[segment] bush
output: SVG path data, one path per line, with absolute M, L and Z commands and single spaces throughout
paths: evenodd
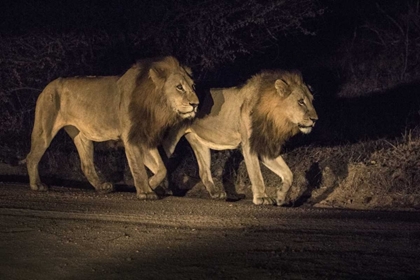
M 420 72 L 420 55 L 418 51 L 420 44 L 420 13 L 418 0 L 405 0 L 397 2 L 377 2 L 365 16 L 362 24 L 357 25 L 354 29 L 352 38 L 345 38 L 336 56 L 337 60 L 334 64 L 339 67 L 341 74 L 348 79 L 342 90 L 341 95 L 352 96 L 367 92 L 384 89 L 402 82 L 409 82 L 416 79 Z

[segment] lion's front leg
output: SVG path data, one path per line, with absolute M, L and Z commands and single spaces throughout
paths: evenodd
M 199 169 L 199 174 L 200 178 L 207 190 L 212 199 L 226 199 L 228 194 L 223 190 L 219 190 L 215 185 L 212 178 L 210 166 L 211 166 L 211 156 L 210 149 L 201 143 L 198 137 L 195 133 L 189 133 L 185 136 L 188 141 L 193 149 L 194 153 L 196 157 Z
M 282 183 L 277 189 L 277 205 L 280 206 L 285 204 L 287 194 L 292 184 L 293 180 L 293 174 L 288 166 L 281 156 L 274 159 L 262 158 L 262 163 L 266 166 L 277 175 L 282 179 Z
M 155 149 L 148 149 L 144 150 L 144 163 L 147 168 L 154 174 L 150 177 L 149 182 L 150 187 L 155 191 L 164 195 L 173 195 L 172 191 L 169 189 L 167 181 L 163 182 L 166 178 L 167 174 L 167 170 L 165 165 L 159 153 L 158 149 L 154 148 Z
M 149 184 L 148 176 L 144 164 L 144 157 L 142 149 L 138 146 L 127 142 L 124 145 L 127 159 L 133 178 L 138 198 L 142 200 L 155 200 L 159 198 L 152 189 Z
M 252 185 L 253 201 L 254 205 L 276 205 L 276 199 L 268 196 L 266 193 L 266 190 L 261 171 L 259 162 L 258 155 L 254 154 L 250 152 L 249 145 L 246 144 L 242 146 L 242 150 L 244 157 L 245 163 L 250 180 Z

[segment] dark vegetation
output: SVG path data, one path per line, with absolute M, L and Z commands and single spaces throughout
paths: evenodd
M 338 1 L 334 0 L 246 1 L 145 1 L 126 0 L 110 2 L 106 5 L 99 1 L 44 1 L 37 3 L 29 1 L 4 1 L 0 4 L 0 138 L 0 162 L 14 166 L 28 154 L 36 98 L 48 82 L 60 76 L 93 75 L 119 75 L 138 58 L 172 54 L 193 68 L 198 88 L 230 86 L 239 84 L 261 69 L 274 68 L 301 69 L 307 81 L 313 87 L 320 120 L 312 135 L 296 137 L 285 146 L 285 158 L 297 177 L 290 201 L 296 205 L 307 203 L 343 206 L 357 202 L 377 206 L 374 202 L 378 195 L 405 195 L 399 200 L 393 198 L 389 206 L 419 206 L 420 202 L 410 195 L 420 195 L 420 52 L 420 4 L 418 0 L 389 1 Z M 60 132 L 41 163 L 41 173 L 54 184 L 65 184 L 65 180 L 85 180 L 81 174 L 75 149 L 69 137 Z M 225 186 L 236 185 L 239 191 L 247 192 L 247 177 L 239 152 L 213 152 L 214 174 Z M 97 163 L 103 174 L 117 182 L 130 181 L 124 174 L 127 170 L 122 152 L 98 143 Z M 197 176 L 196 164 L 188 145 L 181 141 L 172 169 L 175 184 L 181 188 Z M 274 186 L 280 182 L 275 176 L 265 171 L 267 185 Z M 20 179 L 4 172 L 3 180 Z

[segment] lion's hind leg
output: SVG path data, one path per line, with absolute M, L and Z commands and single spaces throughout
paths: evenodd
M 54 106 L 54 102 L 43 102 L 49 91 L 47 91 L 42 93 L 38 99 L 35 115 L 34 127 L 31 136 L 31 149 L 26 158 L 27 167 L 30 183 L 30 189 L 37 191 L 44 191 L 48 190 L 48 186 L 41 182 L 39 175 L 38 166 L 41 159 L 56 134 L 61 127 L 57 123 L 57 110 Z
M 112 183 L 103 181 L 98 175 L 95 168 L 93 158 L 94 149 L 93 142 L 83 136 L 77 128 L 73 126 L 68 126 L 64 128 L 73 140 L 78 152 L 80 158 L 81 164 L 81 168 L 90 183 L 94 187 L 96 191 L 103 193 L 108 193 L 114 191 L 114 187 Z
M 204 184 L 208 192 L 213 199 L 226 199 L 227 195 L 225 191 L 219 190 L 216 188 L 211 174 L 211 153 L 209 148 L 202 144 L 195 133 L 189 133 L 185 135 L 187 140 L 190 144 L 195 154 L 199 169 L 199 175 L 203 184 Z
M 48 186 L 41 182 L 38 169 L 38 165 L 42 157 L 49 145 L 51 141 L 50 137 L 46 138 L 36 137 L 32 137 L 31 146 L 31 150 L 26 159 L 27 167 L 30 183 L 30 188 L 35 191 L 48 191 Z

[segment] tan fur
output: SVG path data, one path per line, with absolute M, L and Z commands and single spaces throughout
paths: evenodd
M 40 180 L 38 172 L 38 163 L 56 133 L 62 128 L 71 136 L 77 148 L 81 161 L 82 169 L 87 178 L 97 191 L 108 192 L 113 190 L 113 185 L 100 179 L 97 174 L 93 162 L 93 141 L 99 142 L 112 140 L 122 142 L 125 148 L 127 159 L 133 176 L 138 198 L 143 199 L 156 199 L 157 197 L 153 190 L 166 176 L 166 171 L 157 149 L 166 130 L 170 127 L 195 116 L 197 109 L 198 99 L 193 89 L 193 83 L 190 70 L 181 65 L 173 56 L 139 61 L 122 76 L 92 77 L 59 78 L 49 84 L 40 95 L 37 101 L 35 113 L 35 121 L 31 139 L 31 150 L 27 157 L 27 164 L 31 190 L 46 190 L 47 188 Z M 155 174 L 148 180 L 144 164 Z
M 285 141 L 300 131 L 304 133 L 309 133 L 318 118 L 317 114 L 312 104 L 313 97 L 308 88 L 305 84 L 300 73 L 277 70 L 278 71 L 264 71 L 248 80 L 243 86 L 224 89 L 212 89 L 208 100 L 204 102 L 200 116 L 187 128 L 178 130 L 174 129 L 164 141 L 164 147 L 168 155 L 172 154 L 180 137 L 184 134 L 194 150 L 200 170 L 200 177 L 210 194 L 214 198 L 226 198 L 226 193 L 215 188 L 210 171 L 210 149 L 219 150 L 241 148 L 252 186 L 254 204 L 275 204 L 282 205 L 293 180 L 293 175 L 289 168 L 280 155 L 281 148 Z M 278 189 L 276 199 L 267 196 L 260 168 L 260 161 L 282 179 L 282 185 Z

